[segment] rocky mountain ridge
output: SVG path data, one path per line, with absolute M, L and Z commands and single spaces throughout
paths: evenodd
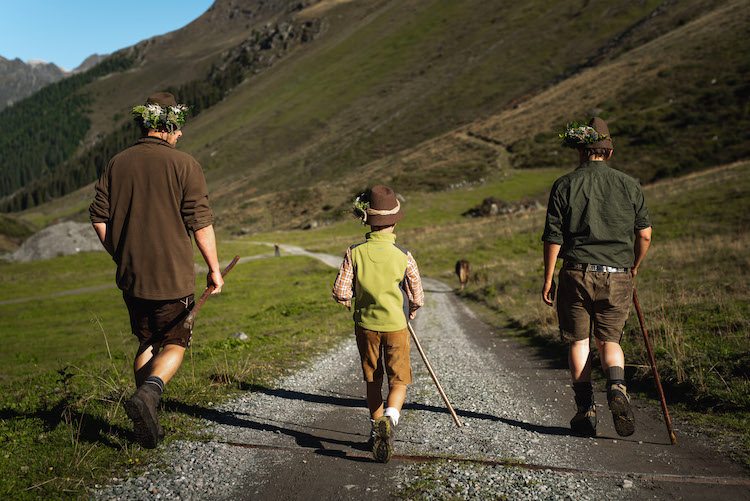
M 32 94 L 46 85 L 56 82 L 70 75 L 84 71 L 94 66 L 103 60 L 107 55 L 92 54 L 77 67 L 71 71 L 62 68 L 53 63 L 49 63 L 45 61 L 36 59 L 25 62 L 18 58 L 10 60 L 0 56 L 0 110 Z

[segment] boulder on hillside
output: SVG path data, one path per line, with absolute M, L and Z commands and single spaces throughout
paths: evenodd
M 494 216 L 502 214 L 512 214 L 542 209 L 543 207 L 537 200 L 526 198 L 518 202 L 508 203 L 495 197 L 486 197 L 482 203 L 468 210 L 462 214 L 463 216 L 478 217 L 483 217 Z
M 24 241 L 22 245 L 12 253 L 4 256 L 7 260 L 15 262 L 25 262 L 52 258 L 58 256 L 76 254 L 80 252 L 100 251 L 104 250 L 91 224 L 89 223 L 63 222 L 48 227 L 36 233 Z

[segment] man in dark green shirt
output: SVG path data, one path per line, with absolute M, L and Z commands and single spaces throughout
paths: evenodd
M 594 335 L 607 381 L 608 401 L 617 433 L 622 436 L 632 435 L 635 425 L 624 378 L 624 356 L 619 343 L 629 311 L 633 287 L 632 281 L 650 244 L 652 230 L 642 189 L 635 179 L 607 166 L 606 162 L 612 156 L 613 146 L 606 123 L 597 116 L 586 126 L 572 125 L 561 135 L 564 145 L 578 150 L 580 164 L 576 170 L 560 178 L 554 183 L 549 200 L 543 237 L 544 247 L 545 281 L 542 293 L 543 301 L 552 307 L 554 291 L 553 276 L 558 256 L 564 261 L 559 277 L 557 308 L 562 339 L 569 341 L 569 363 L 578 411 L 571 421 L 571 429 L 583 435 L 595 435 L 597 422 L 591 382 L 590 335 Z

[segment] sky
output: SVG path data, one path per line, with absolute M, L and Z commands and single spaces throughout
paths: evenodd
M 43 60 L 54 64 L 71 71 L 92 54 L 109 54 L 148 38 L 166 33 L 185 26 L 202 14 L 213 4 L 213 0 L 162 0 L 158 1 L 132 0 L 0 0 L 0 56 L 10 60 L 18 58 L 26 62 L 30 60 Z

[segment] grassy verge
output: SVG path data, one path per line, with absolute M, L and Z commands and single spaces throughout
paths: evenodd
M 131 366 L 136 343 L 129 330 L 127 313 L 117 288 L 99 292 L 0 306 L 0 327 L 5 347 L 0 356 L 0 447 L 4 454 L 0 466 L 0 497 L 20 499 L 84 497 L 87 489 L 110 478 L 138 474 L 157 454 L 134 445 L 122 402 L 134 389 Z M 199 436 L 198 415 L 249 385 L 267 384 L 288 369 L 301 366 L 305 360 L 338 342 L 350 329 L 348 316 L 327 296 L 336 271 L 307 258 L 287 257 L 244 263 L 234 269 L 222 294 L 208 300 L 197 321 L 194 338 L 180 371 L 169 384 L 163 405 L 162 421 L 170 440 Z M 51 287 L 56 273 L 70 273 L 96 281 L 101 270 L 89 261 L 98 262 L 100 255 L 88 254 L 46 264 Z M 229 246 L 222 250 L 222 261 L 227 260 L 235 249 Z M 241 342 L 230 335 L 243 331 L 249 338 Z M 5 280 L 15 269 L 11 267 L 2 271 Z M 295 277 L 279 285 L 278 276 Z M 36 285 L 38 295 L 46 292 L 41 282 Z M 111 263 L 106 274 L 110 279 L 113 271 Z M 199 276 L 197 288 L 201 290 L 203 278 Z
M 509 202 L 513 202 L 527 198 L 536 198 L 545 204 L 549 188 L 554 180 L 566 171 L 559 169 L 539 169 L 532 171 L 519 170 L 504 172 L 489 178 L 485 182 L 466 188 L 434 192 L 406 192 L 402 194 L 407 198 L 404 204 L 405 217 L 397 226 L 398 242 L 407 244 L 414 241 L 416 236 L 424 233 L 445 232 L 450 233 L 455 226 L 462 227 L 467 225 L 488 223 L 488 219 L 478 222 L 470 218 L 465 218 L 462 214 L 479 204 L 486 198 L 492 196 Z M 252 240 L 262 242 L 277 242 L 301 246 L 312 251 L 343 255 L 347 247 L 361 240 L 369 228 L 348 217 L 344 221 L 311 231 L 301 230 L 267 233 L 253 235 Z M 451 263 L 443 263 L 451 270 L 455 260 Z M 372 185 L 379 184 L 379 180 L 373 180 Z M 446 270 L 442 269 L 438 273 L 442 273 Z M 412 249 L 417 257 L 416 250 Z

